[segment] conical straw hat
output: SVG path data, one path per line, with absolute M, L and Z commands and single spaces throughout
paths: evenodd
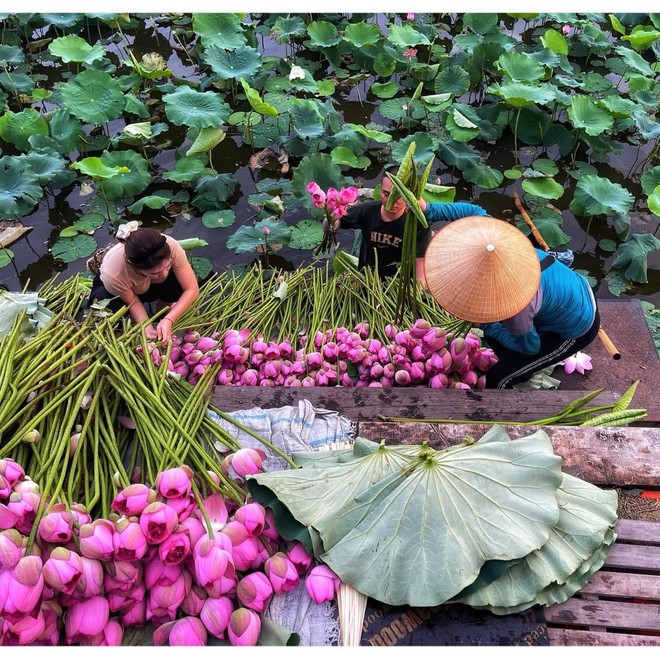
M 538 256 L 529 240 L 521 231 L 504 221 L 492 218 L 475 216 L 461 219 L 447 224 L 432 239 L 425 253 L 425 275 L 429 291 L 435 299 L 446 311 L 464 320 L 476 323 L 500 321 L 512 317 L 528 305 L 538 290 L 540 281 L 540 264 Z

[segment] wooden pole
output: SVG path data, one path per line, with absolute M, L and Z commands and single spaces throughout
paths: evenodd
M 535 226 L 531 218 L 523 206 L 517 193 L 514 191 L 514 201 L 524 220 L 528 224 L 535 239 L 541 248 L 546 251 L 550 249 L 548 245 L 543 238 Z M 616 360 L 621 359 L 621 354 L 602 327 L 599 328 L 598 336 L 609 354 Z

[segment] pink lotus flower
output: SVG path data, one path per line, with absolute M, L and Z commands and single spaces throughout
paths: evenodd
M 411 12 L 408 12 L 406 15 L 406 19 L 409 20 L 414 20 L 415 14 Z
M 576 354 L 559 363 L 559 365 L 563 365 L 566 373 L 570 374 L 576 371 L 581 374 L 583 374 L 588 370 L 592 370 L 591 357 L 585 353 L 578 351 Z
M 39 523 L 38 529 L 38 533 L 42 540 L 53 543 L 65 543 L 69 541 L 71 537 L 73 528 L 73 516 L 68 512 L 63 504 L 58 504 L 51 507 L 50 512 L 43 516 Z
M 158 585 L 163 586 L 170 586 L 181 578 L 182 571 L 182 567 L 178 565 L 170 566 L 164 564 L 157 554 L 145 563 L 144 574 L 144 579 L 146 587 L 151 589 Z
M 313 182 L 309 182 L 307 186 L 307 191 L 312 197 L 312 202 L 314 206 L 321 209 L 325 207 L 326 199 L 326 195 L 317 183 Z
M 571 29 L 571 28 L 568 24 L 564 24 L 562 27 L 562 32 L 564 35 L 568 35 L 570 33 Z
M 217 534 L 213 539 L 203 538 L 195 545 L 193 553 L 194 557 L 194 569 L 197 582 L 213 597 L 217 597 L 231 591 L 235 586 L 236 582 L 234 561 L 231 552 L 231 542 L 226 536 L 222 539 L 223 534 Z M 228 549 L 222 548 L 223 543 L 228 543 Z
M 208 598 L 208 593 L 200 586 L 193 582 L 190 588 L 187 592 L 181 604 L 181 609 L 185 614 L 193 616 L 199 616 L 205 602 Z
M 8 617 L 6 618 L 0 617 L 0 645 L 5 646 L 25 646 L 32 645 L 43 633 L 46 626 L 46 622 L 44 616 L 40 611 L 36 617 L 28 616 L 23 616 L 15 620 Z
M 264 507 L 258 503 L 254 502 L 243 505 L 236 510 L 233 517 L 234 520 L 243 524 L 250 535 L 254 537 L 258 536 L 262 533 L 266 520 L 265 515 L 266 513 Z
M 146 600 L 133 600 L 133 604 L 127 605 L 120 611 L 121 622 L 127 627 L 142 627 L 147 623 L 146 610 L 147 605 Z
M 44 586 L 44 580 L 42 572 L 42 559 L 37 556 L 25 556 L 18 561 L 14 568 L 0 572 L 0 610 L 5 614 L 29 614 L 41 599 Z
M 316 565 L 310 572 L 306 578 L 305 583 L 306 589 L 310 597 L 317 605 L 327 601 L 331 601 L 334 597 L 340 584 L 340 579 L 330 568 L 325 565 Z
M 180 522 L 177 531 L 180 530 L 187 534 L 190 540 L 190 547 L 194 548 L 200 538 L 206 534 L 203 524 L 195 517 L 191 516 Z
M 0 487 L 0 497 L 8 498 L 11 493 L 12 488 L 19 482 L 25 479 L 25 473 L 20 464 L 9 458 L 0 459 L 0 484 L 4 483 L 6 485 Z
M 239 581 L 236 588 L 236 595 L 240 603 L 244 606 L 256 611 L 263 613 L 273 593 L 273 588 L 268 578 L 263 572 L 252 572 Z
M 155 483 L 155 487 L 162 496 L 168 498 L 177 498 L 187 496 L 191 493 L 191 480 L 193 477 L 193 472 L 187 465 L 181 467 L 169 469 L 162 472 L 157 475 Z
M 177 515 L 179 523 L 180 523 L 187 519 L 198 506 L 192 493 L 183 497 L 173 498 L 165 498 L 164 501 L 168 506 L 174 510 Z
M 169 566 L 179 565 L 190 554 L 191 546 L 189 534 L 184 530 L 178 530 L 174 532 L 159 545 L 159 557 L 163 564 Z
M 67 612 L 65 624 L 65 630 L 68 643 L 72 644 L 81 642 L 102 632 L 108 623 L 110 610 L 108 600 L 104 597 L 99 596 L 89 599 L 74 603 L 69 608 Z
M 221 639 L 225 639 L 225 633 L 228 627 L 230 618 L 234 610 L 234 605 L 231 599 L 225 596 L 215 598 L 209 598 L 204 601 L 199 615 L 208 632 L 217 638 Z
M 205 511 L 211 523 L 211 527 L 213 531 L 218 531 L 222 529 L 227 522 L 228 517 L 228 513 L 224 497 L 218 492 L 212 494 L 204 500 L 203 505 Z M 201 510 L 197 509 L 195 514 L 199 520 L 203 520 L 204 518 Z
M 121 515 L 129 516 L 138 515 L 151 503 L 156 500 L 157 492 L 142 484 L 133 484 L 121 490 L 117 495 L 111 504 L 111 508 Z
M 251 610 L 244 608 L 237 608 L 231 615 L 227 631 L 230 642 L 233 646 L 255 646 L 258 640 L 261 629 L 261 622 L 259 616 Z
M 236 569 L 240 571 L 244 571 L 248 569 L 253 561 L 258 557 L 258 548 L 256 538 L 251 536 L 245 526 L 241 523 L 237 521 L 232 521 L 223 528 L 222 533 L 226 535 L 230 538 L 232 547 L 231 552 Z
M 410 47 L 402 51 L 402 55 L 410 61 L 411 59 L 417 55 L 417 49 Z
M 299 581 L 299 576 L 296 567 L 283 552 L 277 552 L 266 561 L 264 565 L 264 570 L 270 581 L 276 593 L 288 592 L 297 588 Z
M 36 639 L 35 645 L 40 645 L 55 646 L 59 644 L 62 618 L 62 608 L 56 600 L 46 600 L 41 602 L 40 611 L 44 621 L 44 628 L 40 635 Z
M 135 590 L 143 580 L 144 567 L 142 562 L 112 561 L 104 562 L 104 568 L 105 572 L 104 579 L 104 587 L 107 592 L 120 592 L 129 593 Z
M 155 621 L 172 620 L 176 619 L 177 611 L 192 583 L 192 576 L 186 571 L 182 571 L 178 579 L 169 585 L 156 585 L 150 589 L 147 604 L 147 620 L 152 619 Z
M 33 492 L 22 492 L 24 493 L 13 492 L 10 496 L 7 508 L 10 512 L 16 515 L 14 525 L 17 530 L 24 534 L 29 535 L 32 529 L 41 500 L 41 495 Z
M 294 541 L 287 550 L 287 556 L 294 565 L 299 575 L 302 576 L 308 571 L 314 558 L 308 553 L 303 544 L 299 541 Z
M 208 637 L 207 632 L 201 620 L 192 616 L 188 616 L 179 620 L 164 623 L 156 629 L 153 635 L 153 640 L 155 645 L 165 645 L 166 643 L 172 646 L 206 646 Z
M 70 506 L 70 511 L 73 518 L 78 526 L 76 527 L 84 525 L 90 523 L 92 519 L 84 505 L 79 503 L 75 503 Z
M 449 381 L 446 375 L 442 373 L 438 373 L 429 379 L 429 384 L 428 382 L 430 388 L 438 389 L 449 388 Z
M 120 561 L 138 561 L 147 553 L 147 539 L 138 523 L 124 520 L 115 524 L 115 533 L 113 536 L 114 559 Z
M 262 464 L 267 458 L 266 453 L 260 449 L 244 448 L 235 452 L 231 458 L 231 465 L 235 472 L 242 478 L 249 474 L 258 474 L 261 470 Z
M 105 647 L 110 646 L 121 646 L 123 638 L 123 629 L 120 623 L 115 619 L 110 619 L 104 629 L 99 634 L 80 641 L 80 645 L 83 646 Z
M 0 571 L 14 568 L 22 556 L 25 539 L 19 532 L 14 529 L 11 529 L 0 532 Z
M 50 556 L 43 566 L 43 576 L 46 584 L 53 588 L 57 593 L 72 594 L 75 590 L 78 583 L 83 575 L 83 564 L 79 555 L 62 547 L 57 547 L 52 551 Z
M 83 574 L 76 587 L 75 595 L 81 599 L 88 599 L 100 595 L 102 592 L 104 584 L 104 573 L 101 561 L 87 558 L 82 555 L 80 558 L 82 566 Z
M 115 530 L 113 524 L 108 520 L 101 518 L 93 521 L 91 524 L 86 524 L 80 527 L 79 534 L 80 549 L 82 556 L 92 559 L 107 561 L 112 557 L 114 550 L 113 539 Z
M 178 518 L 177 513 L 173 508 L 162 502 L 155 502 L 148 505 L 140 515 L 139 524 L 148 541 L 153 544 L 157 544 L 161 542 L 171 535 L 178 523 Z

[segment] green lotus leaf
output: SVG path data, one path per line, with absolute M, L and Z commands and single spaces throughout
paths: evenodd
M 52 246 L 51 251 L 53 257 L 66 263 L 71 263 L 80 259 L 88 257 L 97 249 L 98 245 L 96 241 L 92 236 L 79 234 L 71 238 L 64 238 L 59 240 Z
M 211 210 L 219 210 L 225 203 L 233 193 L 238 183 L 234 176 L 229 174 L 216 174 L 199 178 L 195 183 L 196 196 L 193 198 L 192 202 L 200 211 L 205 212 Z
M 277 122 L 277 119 L 273 117 L 269 117 L 260 124 L 251 128 L 250 138 L 255 148 L 265 148 L 271 146 L 277 139 L 281 137 L 281 130 Z
M 612 264 L 612 268 L 625 270 L 625 275 L 632 281 L 639 283 L 648 283 L 647 266 L 648 253 L 660 251 L 660 240 L 650 233 L 634 234 L 622 245 L 618 249 L 616 258 Z
M 208 246 L 209 242 L 205 240 L 198 237 L 192 237 L 194 238 L 181 239 L 177 241 L 182 248 L 186 251 L 190 251 L 197 248 Z
M 302 36 L 306 34 L 306 27 L 304 22 L 300 16 L 295 15 L 291 17 L 278 16 L 270 31 L 270 35 L 276 39 L 277 43 L 286 43 L 293 38 Z
M 505 73 L 510 78 L 515 81 L 535 81 L 541 78 L 545 75 L 545 68 L 532 59 L 530 56 L 524 53 L 513 52 L 509 52 L 500 56 L 495 63 L 499 70 Z
M 269 218 L 258 222 L 253 226 L 241 226 L 227 241 L 226 245 L 228 249 L 234 250 L 237 254 L 242 253 L 251 252 L 256 250 L 265 251 L 267 246 L 272 251 L 282 246 L 288 246 L 291 238 L 291 230 L 284 222 L 275 220 Z M 268 234 L 264 233 L 264 228 L 268 229 Z
M 412 25 L 408 24 L 399 25 L 393 23 L 389 28 L 386 39 L 395 46 L 399 48 L 405 48 L 408 46 L 415 46 L 421 44 L 429 44 L 430 42 L 427 36 L 415 29 Z
M 420 99 L 428 110 L 434 112 L 438 112 L 443 110 L 450 106 L 453 100 L 453 94 L 449 93 L 441 93 L 443 94 L 424 95 L 420 97 Z
M 569 244 L 571 237 L 563 231 L 564 221 L 561 214 L 547 207 L 539 206 L 534 213 L 534 223 L 536 227 L 546 243 L 552 248 L 562 247 Z M 515 219 L 517 227 L 524 233 L 529 236 L 531 232 L 530 228 L 522 217 L 517 215 Z
M 180 183 L 187 181 L 191 181 L 200 175 L 204 171 L 205 165 L 201 159 L 193 157 L 181 157 L 176 160 L 174 170 L 166 172 L 162 175 L 163 180 L 171 180 Z
M 526 84 L 519 82 L 511 82 L 502 84 L 497 83 L 488 87 L 487 91 L 501 97 L 508 103 L 516 108 L 523 108 L 537 103 L 544 104 L 550 104 L 555 98 L 555 94 L 547 87 L 535 86 Z
M 397 62 L 385 52 L 381 52 L 375 57 L 373 65 L 375 73 L 382 77 L 386 78 L 390 77 L 395 70 L 397 65 Z
M 564 35 L 553 29 L 548 29 L 541 37 L 541 42 L 545 48 L 547 48 L 553 52 L 564 55 L 568 55 L 569 49 L 568 43 Z
M 639 110 L 639 106 L 629 99 L 621 97 L 615 94 L 611 94 L 597 101 L 597 104 L 610 112 L 615 119 L 627 118 L 632 116 L 635 111 Z
M 621 37 L 621 40 L 630 42 L 635 47 L 644 49 L 649 46 L 655 41 L 660 38 L 660 30 L 654 28 L 650 26 L 637 25 L 632 30 L 630 34 Z
M 357 167 L 358 159 L 354 153 L 348 148 L 344 146 L 340 146 L 334 148 L 331 152 L 332 162 L 339 165 L 345 165 L 351 167 Z
M 362 132 L 357 129 L 355 124 L 344 124 L 339 131 L 329 138 L 328 142 L 328 146 L 332 148 L 339 147 L 343 147 L 349 149 L 356 157 L 365 153 L 367 149 L 367 140 Z
M 124 105 L 124 95 L 119 83 L 106 72 L 90 69 L 80 73 L 70 81 L 61 85 L 60 90 L 63 102 L 69 112 L 82 121 L 98 125 L 111 121 L 121 116 Z
M 263 117 L 254 111 L 247 112 L 239 111 L 238 112 L 234 112 L 228 117 L 227 121 L 228 125 L 233 126 L 241 125 L 242 126 L 247 126 L 248 122 L 252 126 L 261 122 Z
M 4 89 L 13 94 L 18 93 L 30 94 L 36 87 L 34 79 L 25 73 L 15 72 L 2 72 L 0 75 L 0 84 Z
M 656 140 L 660 138 L 660 123 L 649 118 L 647 113 L 637 109 L 633 114 L 633 117 L 636 125 L 642 136 L 647 140 Z
M 213 271 L 213 264 L 208 258 L 196 256 L 193 256 L 189 258 L 190 263 L 197 278 L 201 281 L 207 278 Z
M 395 81 L 390 81 L 386 83 L 374 83 L 371 85 L 370 90 L 374 95 L 380 98 L 392 98 L 398 93 L 399 86 Z
M 447 112 L 445 122 L 445 126 L 453 139 L 460 142 L 467 142 L 479 135 L 481 131 L 480 125 L 482 120 L 470 106 L 463 104 L 456 104 L 453 109 Z
M 602 239 L 598 241 L 598 247 L 602 250 L 611 253 L 615 252 L 617 247 L 617 243 L 613 240 L 609 239 Z
M 649 90 L 640 90 L 633 93 L 632 96 L 635 100 L 651 108 L 657 108 L 660 104 L 660 98 L 657 92 L 658 91 L 654 92 Z
M 382 39 L 382 35 L 378 27 L 372 24 L 363 22 L 347 24 L 344 34 L 344 39 L 349 43 L 359 48 L 366 46 L 377 44 Z
M 525 179 L 522 183 L 523 190 L 528 193 L 545 199 L 559 199 L 564 193 L 564 188 L 552 178 L 544 178 Z
M 228 227 L 234 224 L 236 220 L 236 216 L 234 211 L 230 209 L 224 209 L 226 210 L 209 211 L 205 212 L 202 217 L 202 223 L 208 228 L 223 228 Z
M 398 163 L 402 162 L 411 143 L 415 142 L 414 162 L 419 166 L 426 166 L 429 160 L 434 159 L 439 140 L 424 132 L 417 132 L 399 141 L 392 150 L 391 156 L 394 161 Z
M 641 182 L 642 188 L 645 194 L 650 195 L 654 192 L 658 185 L 660 185 L 660 166 L 657 166 L 649 170 L 644 173 L 641 178 Z
M 33 135 L 48 135 L 48 124 L 38 111 L 32 108 L 28 108 L 16 113 L 8 110 L 0 119 L 0 138 L 13 144 L 22 151 L 30 150 L 29 137 Z
M 117 199 L 123 197 L 135 196 L 144 191 L 151 181 L 148 163 L 145 157 L 134 151 L 122 151 L 105 152 L 101 157 L 101 162 L 109 168 L 117 167 L 126 169 L 130 171 L 120 173 L 116 176 L 102 182 L 104 195 L 109 199 Z
M 83 233 L 91 234 L 103 226 L 106 218 L 103 214 L 96 212 L 90 212 L 92 213 L 87 213 L 78 218 L 73 224 L 73 226 L 78 232 Z
M 658 185 L 648 197 L 647 203 L 650 211 L 656 215 L 660 217 L 660 185 Z
M 153 137 L 153 132 L 151 124 L 148 122 L 137 122 L 139 123 L 128 124 L 122 129 L 122 133 L 131 138 L 135 139 L 138 143 L 149 140 Z
M 448 165 L 457 166 L 462 172 L 469 168 L 481 165 L 481 155 L 478 151 L 466 144 L 450 139 L 439 143 L 437 151 L 438 158 Z
M 546 158 L 539 158 L 534 160 L 532 164 L 532 168 L 537 172 L 551 176 L 553 176 L 559 172 L 559 168 L 555 162 Z
M 567 129 L 562 125 L 556 124 L 552 124 L 550 128 L 543 135 L 543 140 L 542 142 L 546 147 L 551 145 L 557 147 L 561 156 L 566 156 L 573 148 L 575 144 L 575 133 Z
M 142 213 L 145 206 L 153 210 L 164 208 L 170 202 L 172 194 L 168 191 L 167 193 L 163 192 L 158 194 L 149 195 L 141 198 L 129 206 L 128 207 L 129 212 L 136 214 Z
M 487 165 L 480 164 L 480 165 L 463 170 L 463 176 L 467 181 L 472 183 L 483 189 L 493 189 L 499 187 L 503 180 L 503 173 Z
M 383 132 L 379 130 L 368 128 L 360 124 L 355 124 L 349 123 L 344 126 L 351 128 L 361 135 L 370 140 L 373 140 L 379 143 L 389 143 L 392 139 L 392 135 Z
M 222 129 L 212 127 L 210 128 L 204 128 L 200 129 L 199 134 L 191 146 L 187 151 L 185 155 L 188 157 L 208 152 L 216 146 L 224 139 L 226 134 Z
M 446 203 L 452 203 L 455 198 L 456 189 L 452 186 L 448 186 L 426 183 L 422 196 L 427 202 Z
M 65 155 L 78 148 L 80 143 L 80 138 L 84 135 L 83 124 L 66 111 L 62 109 L 57 109 L 50 117 L 48 121 L 49 125 L 50 135 L 57 144 L 59 153 Z
M 122 174 L 130 172 L 130 168 L 124 165 L 118 166 L 112 166 L 106 163 L 99 157 L 88 157 L 73 163 L 71 167 L 77 170 L 82 174 L 91 177 L 96 180 L 107 180 Z
M 399 98 L 389 99 L 382 102 L 378 107 L 378 112 L 385 118 L 394 120 L 398 120 L 406 116 L 407 112 L 408 104 L 410 101 L 410 97 L 397 97 Z
M 291 228 L 291 239 L 288 247 L 292 249 L 309 250 L 314 249 L 321 244 L 324 234 L 322 226 L 320 222 L 313 220 L 304 220 L 299 222 Z
M 619 44 L 615 49 L 623 61 L 627 69 L 631 69 L 645 76 L 649 76 L 653 77 L 655 75 L 653 70 L 647 61 L 638 53 L 633 50 Z
M 253 110 L 261 115 L 270 116 L 278 116 L 278 109 L 269 104 L 260 99 L 258 91 L 250 87 L 250 86 L 242 77 L 240 81 L 244 90 L 249 103 Z
M 335 93 L 336 86 L 333 80 L 323 80 L 321 81 L 317 81 L 317 93 L 321 96 L 330 96 Z
M 168 118 L 174 124 L 179 126 L 184 125 L 197 128 L 217 127 L 226 121 L 231 112 L 230 106 L 225 102 L 220 94 L 211 91 L 205 92 L 198 92 L 183 84 L 173 92 L 161 97 L 165 104 L 165 111 Z
M 22 156 L 23 161 L 27 164 L 32 172 L 36 175 L 40 185 L 49 185 L 53 188 L 60 188 L 71 183 L 75 179 L 75 175 L 68 167 L 69 163 L 63 159 L 60 155 L 51 151 L 48 153 L 34 151 L 30 151 Z
M 0 248 L 0 268 L 4 267 L 10 264 L 14 259 L 14 255 L 13 251 L 7 248 Z
M 129 114 L 133 114 L 140 118 L 145 119 L 150 116 L 150 112 L 145 103 L 132 94 L 126 94 L 124 100 L 124 110 Z
M 343 176 L 339 167 L 332 162 L 332 158 L 329 154 L 321 153 L 314 153 L 304 157 L 294 172 L 292 180 L 292 192 L 297 198 L 302 199 L 304 204 L 311 208 L 311 199 L 306 189 L 308 182 L 315 181 L 322 189 L 326 190 L 330 187 L 334 187 L 339 190 L 352 184 L 352 179 Z
M 604 214 L 608 215 L 617 214 L 624 215 L 628 213 L 634 201 L 633 195 L 621 185 L 596 175 L 584 175 L 579 180 L 575 189 L 574 200 L 581 211 L 579 215 L 599 215 Z
M 11 65 L 15 66 L 21 64 L 25 61 L 25 57 L 23 51 L 16 46 L 5 44 L 0 44 L 0 65 L 6 66 Z
M 46 24 L 51 24 L 59 28 L 70 28 L 85 20 L 85 14 L 79 13 L 41 13 L 40 16 Z
M 503 172 L 504 177 L 510 180 L 516 180 L 522 177 L 522 172 L 519 168 L 513 167 L 515 168 L 508 169 Z
M 217 75 L 220 80 L 248 78 L 255 74 L 259 69 L 261 65 L 259 51 L 249 46 L 241 46 L 232 51 L 221 48 L 215 45 L 211 45 L 203 52 L 203 59 Z
M 457 65 L 451 65 L 439 72 L 434 82 L 436 94 L 442 94 L 449 93 L 457 97 L 463 94 L 469 89 L 470 83 L 470 77 L 467 71 Z
M 625 35 L 626 31 L 626 28 L 616 16 L 610 13 L 608 16 L 613 29 L 619 33 Z
M 37 205 L 43 196 L 43 191 L 36 176 L 22 163 L 16 159 L 10 161 L 5 158 L 0 158 L 0 219 L 18 219 L 25 215 Z
M 318 101 L 305 99 L 295 99 L 291 111 L 291 115 L 294 129 L 301 138 L 311 138 L 318 137 L 323 134 L 324 130 L 323 121 L 323 116 L 320 111 Z
M 463 16 L 463 26 L 480 35 L 488 34 L 498 23 L 498 17 L 496 13 L 465 13 Z
M 48 46 L 48 50 L 53 56 L 58 57 L 65 63 L 72 62 L 83 62 L 89 64 L 104 57 L 105 53 L 104 47 L 100 45 L 91 45 L 84 39 L 75 35 L 68 35 L 54 39 Z
M 611 294 L 617 297 L 628 290 L 631 286 L 630 280 L 626 277 L 624 273 L 620 271 L 611 271 L 606 275 L 605 280 L 607 283 L 608 289 Z
M 60 231 L 59 234 L 59 238 L 71 238 L 77 236 L 79 232 L 78 231 L 75 227 L 66 227 Z
M 307 32 L 310 38 L 310 45 L 315 48 L 325 48 L 333 46 L 340 42 L 341 38 L 335 25 L 327 21 L 320 20 L 311 22 L 307 27 Z
M 593 53 L 600 54 L 607 54 L 611 49 L 611 45 L 607 34 L 605 34 L 596 24 L 588 23 L 583 26 L 583 30 L 579 32 L 578 37 L 579 41 L 586 45 Z
M 315 94 L 318 88 L 318 84 L 309 70 L 294 64 L 295 68 L 292 66 L 288 74 L 292 88 L 302 91 L 307 91 Z
M 235 14 L 225 13 L 220 14 L 208 13 L 193 13 L 192 27 L 193 31 L 201 37 L 202 41 L 205 46 L 214 45 L 228 50 L 232 50 L 240 47 L 246 44 L 247 40 L 241 20 L 239 16 Z

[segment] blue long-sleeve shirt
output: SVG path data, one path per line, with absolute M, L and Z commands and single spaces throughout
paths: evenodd
M 506 347 L 524 354 L 535 354 L 539 352 L 541 344 L 540 336 L 547 333 L 555 333 L 565 338 L 576 338 L 584 334 L 592 325 L 595 317 L 596 303 L 588 282 L 585 278 L 558 261 L 555 260 L 550 266 L 542 270 L 539 289 L 532 301 L 520 312 L 510 319 L 480 325 L 485 335 L 493 338 Z M 548 255 L 542 250 L 536 249 L 540 262 Z
M 451 221 L 472 216 L 488 216 L 487 211 L 480 206 L 464 202 L 443 203 L 437 202 L 429 202 L 424 212 L 425 216 L 429 222 L 442 221 Z

